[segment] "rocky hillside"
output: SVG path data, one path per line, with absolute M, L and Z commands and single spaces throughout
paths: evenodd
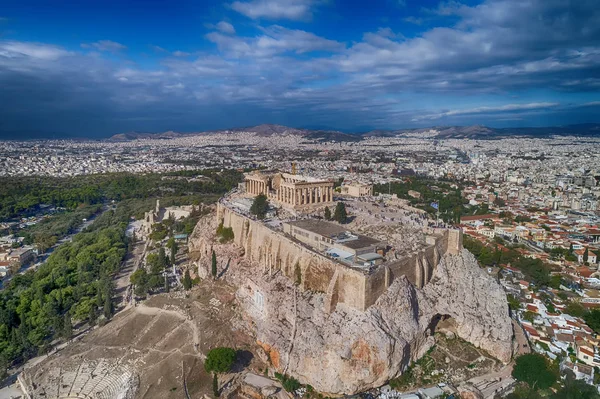
M 411 362 L 421 357 L 434 343 L 433 331 L 438 330 L 450 330 L 462 338 L 504 362 L 510 361 L 513 335 L 506 298 L 501 286 L 480 269 L 474 257 L 465 250 L 460 255 L 447 255 L 437 269 L 431 282 L 420 291 L 404 278 L 397 279 L 375 304 L 363 312 L 340 304 L 331 314 L 324 311 L 324 297 L 323 293 L 301 292 L 292 281 L 276 272 L 269 273 L 263 266 L 249 263 L 243 256 L 243 250 L 232 245 L 219 243 L 214 235 L 217 225 L 215 215 L 208 215 L 200 220 L 190 239 L 190 252 L 194 254 L 200 276 L 209 274 L 211 249 L 217 253 L 222 277 L 238 287 L 236 296 L 242 308 L 246 326 L 254 336 L 264 358 L 279 372 L 293 375 L 303 383 L 312 385 L 317 391 L 334 394 L 351 394 L 382 385 L 403 372 Z

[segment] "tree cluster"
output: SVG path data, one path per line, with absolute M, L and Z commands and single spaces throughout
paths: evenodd
M 396 194 L 399 198 L 408 199 L 413 206 L 426 211 L 431 215 L 436 215 L 438 211 L 430 205 L 434 202 L 439 203 L 439 213 L 440 217 L 444 222 L 451 223 L 459 223 L 461 215 L 469 215 L 477 212 L 478 207 L 473 209 L 465 207 L 469 201 L 462 197 L 460 186 L 456 183 L 412 177 L 404 182 L 396 182 L 389 184 L 379 184 L 374 186 L 374 193 L 389 193 Z M 417 199 L 412 197 L 407 193 L 412 190 L 421 193 L 421 198 Z
M 126 238 L 122 227 L 109 227 L 84 233 L 77 234 L 71 242 L 62 245 L 52 253 L 47 262 L 34 271 L 15 276 L 4 290 L 0 292 L 0 355 L 10 362 L 31 357 L 43 353 L 54 338 L 71 336 L 72 330 L 71 320 L 94 322 L 102 311 L 109 319 L 113 312 L 111 276 L 118 271 L 126 250 Z

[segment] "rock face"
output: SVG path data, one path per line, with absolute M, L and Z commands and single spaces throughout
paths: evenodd
M 207 248 L 214 248 L 217 254 L 225 254 L 226 259 L 219 259 L 219 265 L 228 264 L 224 277 L 238 286 L 237 296 L 242 308 L 242 316 L 274 368 L 280 372 L 295 376 L 300 382 L 312 385 L 317 391 L 334 394 L 351 394 L 382 385 L 401 374 L 411 362 L 421 357 L 434 343 L 433 331 L 441 329 L 452 332 L 476 346 L 484 349 L 505 363 L 511 359 L 512 329 L 506 298 L 501 286 L 480 269 L 474 257 L 465 250 L 458 254 L 446 254 L 436 268 L 430 282 L 420 290 L 403 277 L 397 278 L 375 303 L 363 312 L 341 303 L 330 314 L 324 311 L 325 294 L 301 290 L 278 270 L 271 274 L 261 266 L 235 255 L 240 251 L 230 244 L 218 244 L 211 235 L 217 224 L 207 217 L 200 221 L 190 241 L 190 250 L 199 253 L 198 268 L 208 270 L 210 263 Z

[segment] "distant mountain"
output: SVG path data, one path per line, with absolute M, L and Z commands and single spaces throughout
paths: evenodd
M 107 139 L 109 141 L 128 141 L 140 139 L 170 139 L 184 136 L 187 134 L 170 131 L 166 132 L 160 133 L 136 132 L 128 132 L 124 133 L 116 134 Z
M 114 135 L 107 140 L 112 141 L 126 141 L 142 139 L 170 139 L 187 136 L 212 134 L 232 132 L 248 132 L 267 137 L 275 135 L 296 135 L 315 140 L 326 141 L 359 141 L 366 137 L 389 137 L 413 135 L 421 135 L 438 139 L 458 139 L 462 138 L 479 139 L 493 139 L 516 136 L 538 138 L 548 137 L 553 135 L 570 136 L 600 137 L 600 124 L 583 124 L 553 127 L 492 128 L 480 125 L 466 126 L 446 126 L 392 130 L 376 130 L 360 133 L 346 133 L 334 130 L 321 130 L 301 129 L 273 124 L 264 124 L 256 126 L 212 131 L 183 133 L 170 131 L 161 133 L 129 132 Z

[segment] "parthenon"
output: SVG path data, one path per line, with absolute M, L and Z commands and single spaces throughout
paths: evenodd
M 314 205 L 323 205 L 333 203 L 333 182 L 324 180 L 315 179 L 305 176 L 295 175 L 284 173 L 264 173 L 256 172 L 245 176 L 245 190 L 247 195 L 254 196 L 261 194 L 266 195 L 268 199 L 282 206 L 291 207 L 302 207 Z

